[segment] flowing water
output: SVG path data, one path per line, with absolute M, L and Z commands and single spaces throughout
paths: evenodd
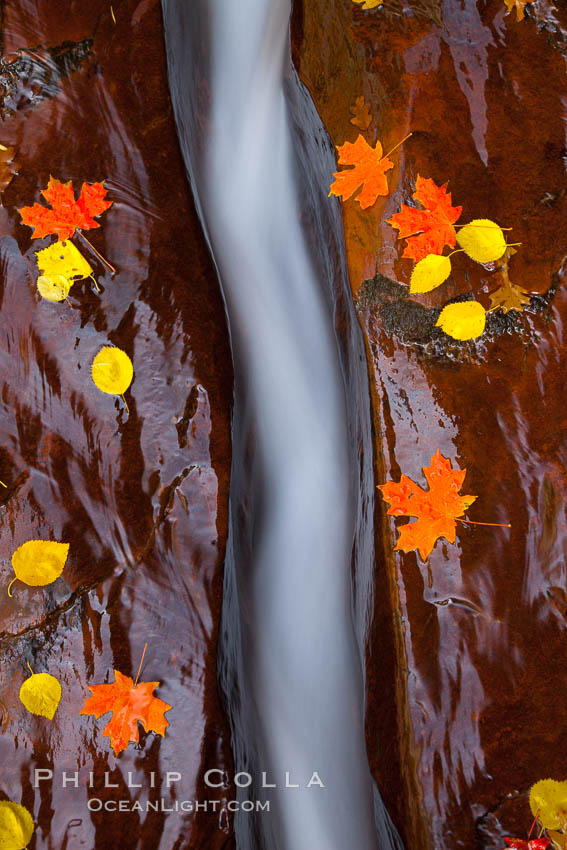
M 295 90 L 299 85 L 290 66 L 288 25 L 290 2 L 186 3 L 163 0 L 170 81 L 182 147 L 226 302 L 236 372 L 229 551 L 226 567 L 221 674 L 230 712 L 237 771 L 248 770 L 255 780 L 240 796 L 271 801 L 270 815 L 236 817 L 238 847 L 298 850 L 393 847 L 396 840 L 383 812 L 375 821 L 373 788 L 364 747 L 364 679 L 353 613 L 361 614 L 361 605 L 354 605 L 350 561 L 360 519 L 357 515 L 359 462 L 350 449 L 345 363 L 334 331 L 333 270 L 319 274 L 305 238 L 324 244 L 337 239 L 339 220 L 333 221 L 334 233 L 325 230 L 322 217 L 307 216 L 299 178 L 325 181 L 333 162 L 315 112 Z M 298 136 L 315 138 L 308 170 L 297 153 Z M 309 115 L 310 124 L 291 120 L 292 102 Z M 314 770 L 326 788 L 308 786 Z M 366 374 L 358 348 L 358 380 Z M 277 788 L 261 788 L 263 773 Z M 366 452 L 371 452 L 366 422 Z

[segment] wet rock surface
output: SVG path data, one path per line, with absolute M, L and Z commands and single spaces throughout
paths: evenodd
M 423 485 L 422 469 L 437 449 L 467 471 L 464 491 L 479 495 L 468 515 L 471 520 L 512 523 L 511 530 L 459 524 L 455 546 L 440 540 L 426 565 L 415 554 L 393 553 L 397 532 L 378 495 L 376 503 L 377 559 L 375 604 L 367 655 L 368 696 L 367 741 L 371 767 L 390 811 L 409 848 L 501 848 L 503 835 L 525 836 L 531 821 L 526 795 L 532 782 L 547 776 L 563 779 L 566 719 L 561 697 L 563 675 L 560 662 L 565 646 L 565 426 L 565 260 L 567 256 L 564 115 L 567 12 L 563 3 L 540 0 L 526 7 L 526 19 L 519 23 L 500 0 L 481 2 L 400 0 L 366 12 L 348 0 L 306 0 L 295 5 L 292 30 L 295 62 L 335 145 L 357 139 L 350 109 L 361 93 L 371 105 L 372 123 L 366 138 L 381 140 L 386 151 L 411 131 L 389 180 L 392 193 L 365 212 L 351 199 L 342 205 L 349 270 L 367 349 L 374 420 L 377 484 L 405 473 Z M 455 203 L 464 205 L 462 221 L 485 216 L 513 228 L 513 240 L 523 243 L 510 263 L 510 277 L 532 296 L 524 313 L 492 314 L 484 337 L 464 344 L 452 341 L 433 327 L 440 307 L 451 299 L 476 298 L 488 308 L 495 273 L 456 255 L 451 279 L 427 296 L 410 297 L 407 288 L 411 266 L 386 219 L 411 199 L 417 174 L 448 184 Z
M 0 63 L 1 144 L 14 147 L 17 166 L 1 197 L 1 309 L 2 415 L 0 419 L 0 511 L 2 520 L 0 582 L 7 591 L 12 551 L 27 539 L 57 539 L 71 544 L 64 575 L 45 589 L 15 584 L 13 598 L 0 593 L 0 798 L 21 802 L 32 812 L 37 827 L 29 848 L 227 848 L 235 846 L 227 807 L 233 788 L 203 789 L 203 773 L 211 767 L 232 773 L 228 732 L 217 690 L 216 654 L 227 521 L 232 369 L 222 301 L 186 180 L 169 100 L 160 6 L 154 1 L 84 4 L 38 0 L 2 6 L 4 56 Z M 75 241 L 93 267 L 100 293 L 89 278 L 74 285 L 67 303 L 48 303 L 37 295 L 35 253 L 52 239 L 31 240 L 31 230 L 21 224 L 17 208 L 38 201 L 50 175 L 75 184 L 104 180 L 113 204 L 88 239 L 118 270 L 113 277 L 76 236 Z M 141 679 L 161 682 L 156 694 L 172 706 L 165 738 L 141 732 L 141 741 L 116 758 L 102 732 L 109 718 L 78 717 L 91 685 L 113 680 L 112 668 L 135 677 L 145 641 L 149 643 Z M 132 357 L 135 376 L 125 400 L 101 393 L 90 380 L 90 363 L 104 344 L 118 345 Z M 48 672 L 60 679 L 64 694 L 53 723 L 27 713 L 17 695 L 28 673 L 26 662 L 37 672 Z M 88 812 L 88 799 L 144 801 L 163 798 L 170 808 L 176 801 L 205 799 L 217 802 L 216 812 Z M 33 770 L 52 769 L 53 779 L 33 788 Z M 168 789 L 166 771 L 179 771 L 183 778 Z M 62 788 L 62 772 L 80 779 Z M 93 770 L 94 788 L 86 787 Z

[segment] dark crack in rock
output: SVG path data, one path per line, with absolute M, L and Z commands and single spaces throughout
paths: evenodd
M 365 282 L 359 290 L 356 300 L 359 311 L 377 314 L 385 334 L 391 338 L 397 338 L 404 345 L 417 348 L 428 356 L 446 358 L 451 360 L 478 359 L 486 344 L 505 334 L 513 334 L 524 338 L 526 344 L 532 341 L 533 327 L 526 319 L 526 314 L 545 314 L 553 300 L 560 284 L 562 274 L 553 275 L 551 284 L 545 293 L 531 296 L 530 303 L 523 312 L 511 311 L 506 314 L 499 310 L 487 313 L 485 333 L 477 339 L 466 341 L 454 340 L 435 326 L 442 310 L 438 308 L 427 308 L 409 298 L 408 288 L 380 274 Z M 457 296 L 446 303 L 454 303 L 475 300 L 472 291 Z

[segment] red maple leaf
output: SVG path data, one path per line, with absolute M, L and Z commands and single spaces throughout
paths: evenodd
M 138 722 L 141 722 L 146 732 L 153 731 L 163 736 L 169 724 L 164 714 L 173 707 L 153 696 L 153 691 L 159 686 L 160 682 L 142 682 L 135 685 L 132 679 L 115 670 L 115 683 L 89 686 L 92 696 L 88 698 L 79 715 L 94 715 L 97 719 L 108 712 L 113 712 L 113 717 L 107 725 L 102 734 L 109 737 L 116 755 L 127 748 L 130 741 L 137 743 L 139 739 Z
M 442 254 L 445 244 L 454 247 L 456 243 L 456 233 L 454 225 L 462 213 L 462 207 L 453 207 L 451 193 L 446 192 L 446 184 L 438 187 L 431 178 L 423 178 L 418 175 L 416 183 L 416 190 L 413 197 L 426 208 L 422 210 L 402 204 L 400 212 L 393 215 L 388 221 L 398 232 L 398 238 L 405 238 L 407 243 L 403 256 L 419 261 L 430 254 Z
M 390 504 L 387 515 L 418 517 L 417 521 L 401 526 L 400 535 L 395 549 L 407 552 L 417 549 L 422 559 L 426 560 L 439 537 L 444 537 L 451 543 L 455 543 L 456 518 L 461 517 L 469 506 L 476 500 L 476 496 L 460 496 L 458 492 L 462 486 L 467 470 L 452 469 L 451 461 L 442 456 L 439 449 L 431 459 L 431 466 L 422 468 L 430 490 L 424 490 L 406 475 L 402 474 L 399 484 L 391 481 L 377 487 L 382 493 L 384 500 Z
M 503 839 L 507 844 L 507 845 L 515 850 L 546 850 L 551 844 L 550 839 L 546 838 L 540 838 L 528 840 L 518 839 L 519 838 L 504 837 Z
M 41 193 L 51 206 L 51 210 L 38 203 L 18 209 L 22 218 L 22 223 L 35 228 L 32 238 L 41 238 L 50 234 L 57 234 L 60 240 L 70 239 L 76 229 L 91 229 L 101 226 L 93 219 L 111 206 L 112 201 L 103 200 L 107 193 L 103 182 L 89 184 L 83 183 L 79 199 L 75 201 L 75 195 L 71 180 L 65 184 L 51 176 L 48 185 Z

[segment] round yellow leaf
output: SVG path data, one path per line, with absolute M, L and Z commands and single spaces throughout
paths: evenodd
M 467 340 L 480 336 L 484 332 L 486 320 L 486 311 L 478 301 L 466 301 L 447 305 L 442 311 L 436 324 L 447 334 L 457 340 Z
M 71 280 L 77 278 L 84 278 L 90 276 L 93 270 L 88 262 L 71 241 L 58 241 L 36 253 L 38 266 L 41 274 L 50 277 L 60 275 Z
M 498 260 L 505 252 L 507 247 L 502 229 L 493 221 L 486 219 L 477 219 L 457 230 L 457 240 L 468 256 L 477 262 L 484 264 Z
M 7 801 L 0 801 L 0 846 L 1 850 L 24 850 L 31 839 L 34 831 L 34 823 L 32 817 L 29 812 L 25 807 L 13 802 Z
M 418 262 L 415 266 L 412 273 L 410 281 L 410 293 L 425 293 L 434 289 L 444 282 L 449 276 L 451 272 L 451 262 L 449 257 L 434 254 L 430 254 Z
M 130 386 L 133 376 L 133 365 L 127 354 L 118 347 L 104 346 L 94 359 L 91 368 L 93 381 L 100 390 L 106 393 L 114 395 L 122 395 Z
M 17 579 L 31 586 L 43 586 L 54 582 L 63 572 L 69 549 L 70 544 L 50 541 L 31 540 L 21 545 L 12 555 L 12 565 Z
M 38 277 L 37 282 L 37 288 L 41 296 L 47 300 L 57 302 L 63 301 L 67 296 L 73 283 L 64 276 L 59 274 L 51 277 L 43 276 Z
M 28 711 L 34 714 L 42 716 L 52 720 L 54 716 L 61 699 L 62 691 L 60 682 L 54 677 L 46 673 L 34 674 L 23 683 L 21 687 L 19 696 L 21 701 Z
M 558 781 L 550 779 L 545 779 L 537 782 L 530 788 L 529 802 L 534 818 L 539 811 L 538 816 L 542 826 L 548 829 L 564 829 L 567 823 L 567 781 Z

